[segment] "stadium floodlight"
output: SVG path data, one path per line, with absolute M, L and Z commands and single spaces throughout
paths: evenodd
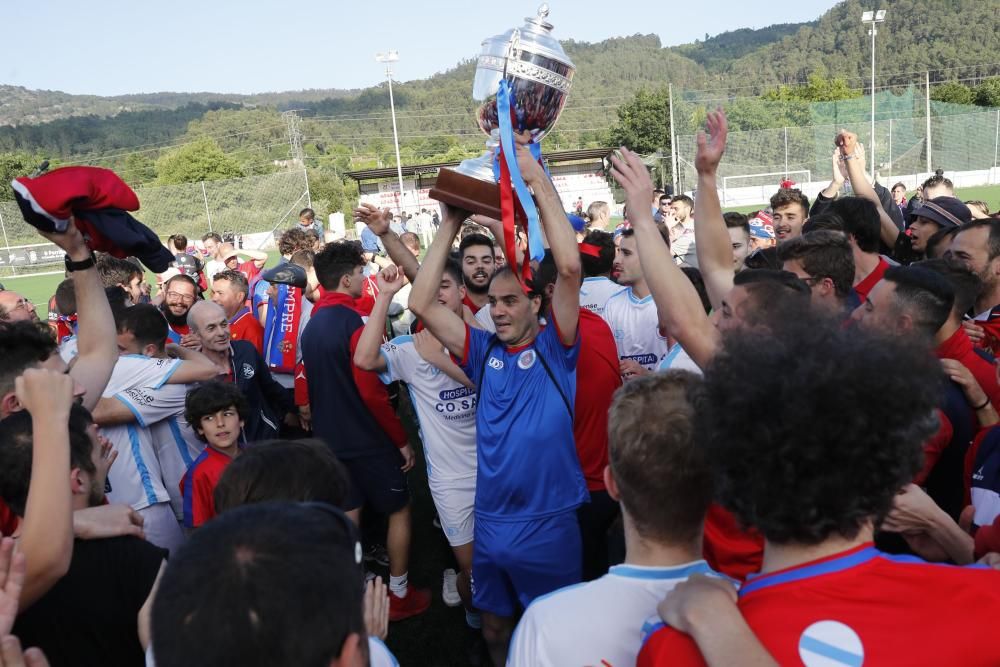
M 393 132 L 399 190 L 399 197 L 397 201 L 399 212 L 403 214 L 403 200 L 404 190 L 398 139 L 398 135 L 392 87 L 392 73 L 391 64 L 399 60 L 398 50 L 389 50 L 386 52 L 380 52 L 376 54 L 375 58 L 377 62 L 386 63 L 386 74 L 388 85 Z
M 877 24 L 885 21 L 886 10 L 879 10 L 875 11 L 864 11 L 862 15 L 862 23 L 870 25 L 869 34 L 871 38 L 871 127 L 870 144 L 868 148 L 868 156 L 871 176 L 874 181 L 875 174 L 875 136 L 876 100 L 875 75 L 876 71 L 875 50 L 875 40 L 877 33 Z

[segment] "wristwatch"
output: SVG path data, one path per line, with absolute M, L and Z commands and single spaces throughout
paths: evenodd
M 94 267 L 96 264 L 96 257 L 92 250 L 90 255 L 87 259 L 79 261 L 73 261 L 67 253 L 64 258 L 65 262 L 65 267 L 67 272 L 82 271 Z

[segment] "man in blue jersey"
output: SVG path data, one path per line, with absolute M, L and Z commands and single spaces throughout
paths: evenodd
M 576 509 L 588 496 L 574 445 L 573 420 L 578 342 L 580 260 L 574 232 L 567 219 L 555 188 L 526 148 L 518 149 L 518 164 L 527 184 L 532 188 L 558 273 L 544 329 L 538 319 L 544 311 L 542 294 L 523 284 L 507 266 L 494 274 L 487 293 L 496 334 L 468 327 L 456 313 L 438 301 L 437 295 L 447 255 L 464 217 L 463 212 L 448 209 L 410 293 L 410 307 L 433 335 L 444 344 L 479 390 L 476 420 L 477 466 L 473 570 L 473 604 L 483 612 L 483 630 L 495 664 L 504 664 L 516 613 L 538 596 L 581 580 L 582 554 Z

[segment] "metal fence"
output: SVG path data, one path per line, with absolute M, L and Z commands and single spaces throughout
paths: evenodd
M 135 189 L 140 201 L 140 210 L 133 215 L 164 239 L 173 234 L 183 234 L 194 241 L 212 230 L 223 236 L 244 237 L 246 247 L 258 247 L 270 240 L 270 234 L 292 224 L 297 218 L 298 211 L 311 204 L 306 170 L 297 170 L 252 177 L 168 186 L 146 186 Z M 36 230 L 24 221 L 15 202 L 0 202 L 0 243 L 0 277 L 58 270 L 63 254 L 52 244 L 44 242 Z

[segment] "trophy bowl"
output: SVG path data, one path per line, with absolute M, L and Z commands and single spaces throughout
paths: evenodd
M 499 122 L 497 96 L 500 80 L 507 79 L 513 92 L 512 124 L 518 141 L 537 143 L 554 127 L 568 99 L 575 67 L 558 42 L 551 34 L 553 26 L 546 21 L 550 9 L 543 3 L 535 17 L 526 18 L 524 25 L 487 39 L 482 44 L 473 85 L 473 99 L 481 102 L 476 117 L 481 130 L 489 136 L 486 153 L 477 158 L 465 160 L 456 169 L 441 169 L 435 187 L 429 192 L 432 198 L 474 213 L 480 213 L 497 219 L 501 217 L 499 191 L 493 169 L 493 155 L 499 143 Z

